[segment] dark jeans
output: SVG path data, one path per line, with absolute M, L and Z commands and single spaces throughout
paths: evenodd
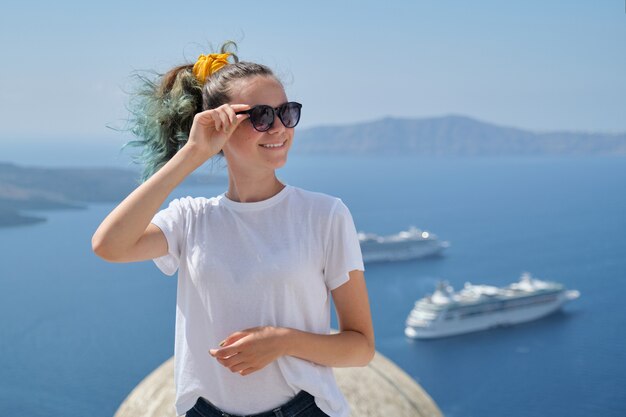
M 297 417 L 327 417 L 329 416 L 318 408 L 314 401 L 314 397 L 306 391 L 300 391 L 296 396 L 284 404 L 272 410 L 247 416 L 242 416 L 229 414 L 221 410 L 202 397 L 198 398 L 195 406 L 186 413 L 184 417 Z

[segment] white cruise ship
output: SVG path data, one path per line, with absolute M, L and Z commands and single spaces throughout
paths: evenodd
M 427 257 L 430 256 L 439 255 L 445 248 L 449 247 L 449 242 L 442 242 L 438 240 L 437 236 L 426 231 L 423 231 L 414 227 L 410 227 L 409 229 L 390 236 L 379 236 L 375 234 L 359 232 L 358 235 L 364 262 L 396 261 Z
M 501 288 L 487 285 L 473 285 L 467 282 L 461 291 L 455 293 L 452 287 L 445 282 L 440 282 L 435 292 L 417 301 L 406 321 L 405 335 L 414 338 L 433 338 L 454 335 L 534 320 L 547 315 L 559 309 L 565 302 L 578 298 L 581 294 L 576 290 L 566 290 L 563 285 L 532 278 L 529 273 L 524 273 L 518 282 Z

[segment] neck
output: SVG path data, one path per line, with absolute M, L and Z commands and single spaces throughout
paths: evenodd
M 226 197 L 233 201 L 245 203 L 262 201 L 270 198 L 282 190 L 285 186 L 277 178 L 273 170 L 268 172 L 264 175 L 246 175 L 241 173 L 235 174 L 229 167 L 229 185 Z

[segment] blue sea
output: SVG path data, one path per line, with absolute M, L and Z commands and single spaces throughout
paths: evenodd
M 428 392 L 447 417 L 557 417 L 626 417 L 626 159 L 606 157 L 461 158 L 304 156 L 292 155 L 279 178 L 292 185 L 340 196 L 351 210 L 358 230 L 383 234 L 392 234 L 413 225 L 427 230 L 452 243 L 444 257 L 365 266 L 378 350 L 412 376 Z M 110 417 L 133 388 L 156 367 L 173 355 L 176 278 L 162 275 L 151 261 L 132 264 L 108 264 L 91 253 L 90 236 L 115 204 L 92 204 L 86 210 L 46 211 L 47 223 L 0 230 L 0 416 Z M 404 337 L 404 321 L 416 300 L 433 291 L 437 280 L 446 279 L 457 289 L 467 281 L 502 286 L 518 279 L 523 270 L 580 291 L 582 296 L 551 316 L 531 323 L 430 341 L 414 341 Z M 170 197 L 220 194 L 224 186 L 178 188 Z M 86 156 L 74 163 L 107 165 L 101 151 L 97 161 Z M 40 161 L 15 156 L 15 161 L 35 165 Z

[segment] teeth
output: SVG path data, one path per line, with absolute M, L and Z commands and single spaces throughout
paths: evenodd
M 284 141 L 283 143 L 275 144 L 264 144 L 260 146 L 262 146 L 266 148 L 273 148 L 280 147 L 284 145 Z

